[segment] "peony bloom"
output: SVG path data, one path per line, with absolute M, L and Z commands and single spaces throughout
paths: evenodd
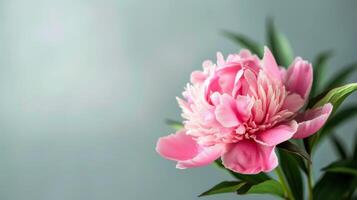
M 279 67 L 269 49 L 264 48 L 264 57 L 261 61 L 256 55 L 252 55 L 248 50 L 243 50 L 238 54 L 229 55 L 226 61 L 221 54 L 217 53 L 217 65 L 208 60 L 203 63 L 203 71 L 194 71 L 191 75 L 191 84 L 188 84 L 183 94 L 184 99 L 177 98 L 184 120 L 184 128 L 173 134 L 159 139 L 155 150 L 165 158 L 177 161 L 177 168 L 188 168 L 204 166 L 221 157 L 224 166 L 233 171 L 245 174 L 255 174 L 261 172 L 268 172 L 274 169 L 278 164 L 278 160 L 274 150 L 276 145 L 292 138 L 305 138 L 316 132 L 324 125 L 332 110 L 331 104 L 301 112 L 310 92 L 313 77 L 311 64 L 301 58 L 296 58 L 287 70 Z

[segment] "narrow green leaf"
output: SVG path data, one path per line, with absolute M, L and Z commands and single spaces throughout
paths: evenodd
M 330 103 L 334 106 L 333 111 L 336 111 L 337 109 L 340 105 L 345 99 L 347 97 L 352 93 L 357 90 L 357 83 L 352 83 L 339 87 L 335 88 L 331 90 L 321 99 L 313 106 L 314 108 L 322 106 L 327 103 Z
M 278 149 L 279 155 L 279 164 L 280 164 L 292 193 L 295 199 L 303 199 L 304 195 L 303 178 L 297 162 L 293 157 L 292 155 L 287 152 L 280 149 Z
M 172 128 L 175 130 L 179 130 L 183 128 L 183 124 L 177 121 L 169 119 L 168 118 L 165 122 Z
M 357 131 L 356 131 L 354 143 L 353 158 L 355 160 L 357 160 Z
M 351 175 L 357 176 L 357 160 L 351 160 L 343 159 L 345 160 L 340 160 L 333 163 L 332 163 L 326 167 L 321 170 L 326 171 L 336 173 L 350 174 Z
M 345 82 L 350 75 L 355 71 L 357 70 L 357 62 L 355 63 L 353 63 L 345 67 L 340 70 L 339 71 L 336 75 L 332 77 L 328 84 L 327 83 L 326 89 L 329 89 L 334 88 L 340 86 L 345 83 Z
M 330 138 L 331 138 L 331 141 L 334 147 L 340 158 L 345 159 L 347 158 L 347 153 L 345 149 L 345 147 L 342 141 L 334 134 L 332 134 Z
M 303 139 L 304 145 L 305 148 L 309 155 L 310 153 L 310 156 L 313 151 L 313 148 L 319 139 L 320 134 L 319 134 L 320 132 L 320 131 L 316 133 L 307 138 L 305 138 Z
M 269 180 L 265 181 L 255 185 L 250 185 L 248 184 L 244 186 L 245 190 L 244 191 L 242 186 L 242 189 L 238 190 L 239 194 L 269 194 L 284 198 L 284 191 L 281 185 L 278 181 L 274 180 Z
M 263 46 L 245 36 L 241 34 L 233 33 L 228 31 L 224 31 L 223 34 L 228 38 L 229 38 L 240 45 L 241 47 L 249 49 L 251 52 L 257 55 L 261 58 L 262 58 L 263 54 Z
M 272 51 L 276 59 L 278 64 L 281 66 L 288 67 L 291 63 L 293 59 L 293 52 L 290 44 L 288 40 L 283 33 L 279 32 L 279 31 L 276 27 L 272 19 L 268 19 L 267 24 L 267 38 L 268 44 Z
M 308 170 L 307 165 L 308 164 L 310 163 L 306 163 L 306 159 L 305 159 L 302 157 L 296 154 L 292 154 L 294 153 L 290 154 L 296 161 L 299 165 L 300 169 L 306 174 L 308 174 Z M 289 140 L 300 148 L 303 148 L 305 152 L 309 155 L 310 158 L 311 160 L 311 158 L 310 154 L 308 154 L 305 148 L 304 147 L 303 140 L 299 139 L 291 139 L 293 140 Z
M 239 181 L 225 181 L 216 185 L 207 191 L 199 195 L 199 197 L 211 195 L 217 194 L 228 193 L 234 193 L 241 187 L 245 184 L 245 182 Z
M 324 173 L 322 177 L 316 184 L 314 188 L 314 200 L 325 200 L 346 199 L 352 199 L 350 198 L 357 186 L 357 182 L 356 171 L 357 164 L 356 160 L 341 160 L 333 163 L 323 169 L 327 173 Z
M 234 177 L 239 180 L 241 180 L 249 183 L 254 184 L 260 183 L 264 181 L 272 179 L 271 178 L 271 177 L 264 173 L 262 173 L 251 175 L 242 174 L 234 172 L 224 167 L 221 161 L 219 159 L 215 161 L 215 164 L 220 168 L 226 171 Z
M 337 173 L 343 173 L 350 174 L 356 176 L 357 176 L 357 169 L 345 167 L 331 167 L 333 168 L 329 168 L 325 170 L 325 171 Z
M 316 200 L 336 200 L 351 199 L 350 197 L 356 187 L 356 183 L 355 181 L 356 179 L 352 176 L 348 174 L 340 174 L 328 172 L 326 172 L 322 177 L 316 184 L 314 187 L 313 192 L 313 199 Z
M 326 65 L 329 59 L 332 55 L 332 51 L 326 51 L 319 54 L 316 59 L 313 63 L 313 83 L 310 94 L 310 97 L 315 97 L 316 93 L 320 89 L 323 78 L 325 75 L 325 69 L 327 65 Z
M 288 141 L 281 143 L 277 145 L 277 147 L 283 150 L 297 155 L 305 159 L 309 162 L 311 163 L 311 159 L 309 154 L 306 151 L 295 144 L 289 141 Z
M 237 190 L 237 194 L 242 195 L 247 193 L 249 189 L 254 185 L 250 183 L 247 183 L 245 184 L 240 188 Z

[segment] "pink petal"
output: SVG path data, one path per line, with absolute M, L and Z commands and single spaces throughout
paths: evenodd
M 211 93 L 212 92 L 221 92 L 221 89 L 219 83 L 219 77 L 216 75 L 212 76 L 211 76 L 206 79 L 204 83 L 205 92 L 205 96 L 208 97 Z
M 233 171 L 244 174 L 256 174 L 262 172 L 268 172 L 274 169 L 278 164 L 277 156 L 274 151 L 275 146 L 265 146 L 258 143 L 252 140 L 243 140 L 235 144 L 232 144 L 231 148 L 222 156 L 223 165 L 227 168 Z
M 239 118 L 243 121 L 247 121 L 250 117 L 251 115 L 251 111 L 254 104 L 254 103 L 253 99 L 248 96 L 244 96 L 238 95 L 236 98 L 236 104 L 237 110 L 239 114 Z
M 219 75 L 219 80 L 218 82 L 222 93 L 224 93 L 231 94 L 233 90 L 237 73 L 241 67 L 239 64 L 234 64 L 234 65 L 227 67 L 221 68 L 221 69 L 217 71 L 218 77 Z
M 205 76 L 204 72 L 200 71 L 194 71 L 191 73 L 191 77 L 190 79 L 191 83 L 196 84 L 200 84 L 204 82 L 206 78 L 206 74 Z
M 225 60 L 221 52 L 217 52 L 216 54 L 218 67 L 219 66 L 223 66 L 225 64 Z
M 274 78 L 278 80 L 281 80 L 281 73 L 273 55 L 269 49 L 268 47 L 264 47 L 264 49 L 263 64 L 264 71 L 270 75 Z
M 281 67 L 280 68 L 280 76 L 282 81 L 284 82 L 287 80 L 285 80 L 287 75 L 285 74 L 287 74 L 287 70 L 285 68 Z
M 156 151 L 163 157 L 171 160 L 180 161 L 191 159 L 197 155 L 199 150 L 199 147 L 195 140 L 193 140 L 192 136 L 186 135 L 185 130 L 181 130 L 173 134 L 163 137 L 159 138 L 159 139 L 156 146 Z
M 220 96 L 221 96 L 218 92 L 214 92 L 210 97 L 210 99 L 213 105 L 216 106 L 220 104 Z
M 289 68 L 286 75 L 286 81 L 285 83 L 287 90 L 298 94 L 303 98 L 306 99 L 308 96 L 310 92 L 312 84 L 313 78 L 313 72 L 311 64 L 304 60 L 298 57 L 298 59 L 297 57 Z
M 205 147 L 198 145 L 196 141 L 194 140 L 192 136 L 186 134 L 185 130 L 181 130 L 173 134 L 169 135 L 165 137 L 161 137 L 158 141 L 156 146 L 156 150 L 159 154 L 165 158 L 172 160 L 178 161 L 176 167 L 182 169 L 187 168 L 198 167 L 207 165 L 211 163 L 222 155 L 225 149 L 225 145 L 217 145 L 213 146 Z
M 193 158 L 189 160 L 183 161 L 179 161 L 176 166 L 177 168 L 182 169 L 197 167 L 205 166 L 210 164 L 217 159 L 222 155 L 225 149 L 225 145 L 218 145 L 220 144 L 212 146 L 206 147 L 202 147 L 197 155 Z
M 223 127 L 233 127 L 239 125 L 239 123 L 238 119 L 234 110 L 235 109 L 233 106 L 234 100 L 229 96 L 225 94 L 224 93 L 221 97 L 221 99 L 220 103 L 216 108 L 215 113 L 217 121 L 221 123 Z
M 256 141 L 264 145 L 270 146 L 274 146 L 288 140 L 293 137 L 293 136 L 297 130 L 298 126 L 297 122 L 293 120 L 294 121 L 292 121 L 288 123 L 279 125 L 271 129 L 262 132 L 257 134 Z
M 298 128 L 293 138 L 299 139 L 307 137 L 315 133 L 325 124 L 327 120 L 330 115 L 333 108 L 332 104 L 328 103 L 321 107 L 316 108 L 312 109 L 300 114 L 296 117 L 297 123 L 298 121 Z
M 290 112 L 294 112 L 294 113 L 301 109 L 305 102 L 305 100 L 299 95 L 295 93 L 291 93 L 293 94 L 289 94 L 285 99 L 284 103 L 282 107 L 283 110 L 286 109 L 290 111 Z
M 252 56 L 251 52 L 250 51 L 246 49 L 242 49 L 241 51 L 240 49 L 239 56 L 242 58 L 248 58 Z

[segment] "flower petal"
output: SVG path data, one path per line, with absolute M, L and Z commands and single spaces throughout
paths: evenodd
M 225 94 L 224 93 L 221 97 L 220 104 L 217 106 L 216 107 L 215 113 L 217 121 L 221 123 L 223 127 L 233 127 L 239 125 L 239 122 L 237 116 L 235 112 L 234 104 L 234 100 L 229 95 Z
M 290 93 L 285 99 L 282 108 L 283 110 L 286 109 L 290 111 L 295 113 L 296 112 L 302 108 L 305 102 L 305 100 L 299 95 L 295 93 Z
M 274 169 L 278 164 L 278 160 L 276 155 L 274 151 L 275 146 L 265 146 L 258 143 L 252 140 L 243 140 L 235 144 L 232 144 L 229 150 L 222 157 L 223 165 L 227 168 L 233 171 L 244 174 L 256 174 L 262 172 L 268 172 Z
M 191 159 L 197 155 L 199 150 L 199 146 L 193 138 L 185 133 L 185 130 L 180 130 L 173 134 L 159 138 L 159 139 L 156 146 L 156 151 L 163 157 L 167 159 L 178 161 L 181 161 Z
M 284 124 L 279 125 L 275 127 L 262 132 L 257 134 L 256 137 L 257 135 L 256 141 L 264 145 L 270 146 L 274 146 L 290 139 L 295 133 L 297 131 L 298 125 L 296 121 L 292 120 L 291 122 Z
M 288 91 L 290 91 L 299 94 L 303 99 L 307 98 L 310 92 L 312 84 L 313 78 L 313 72 L 311 64 L 309 62 L 302 59 L 298 57 L 294 61 L 289 68 L 286 74 L 286 80 L 285 85 Z
M 199 71 L 194 71 L 191 73 L 191 77 L 190 79 L 191 83 L 196 84 L 202 84 L 205 80 L 208 77 L 203 73 L 205 72 Z
M 178 161 L 176 167 L 182 169 L 196 167 L 204 166 L 211 163 L 222 155 L 225 149 L 225 145 L 217 145 L 206 147 L 200 146 L 191 136 L 186 134 L 185 130 L 181 130 L 173 134 L 169 135 L 165 137 L 161 137 L 157 142 L 156 151 L 163 157 L 171 160 Z
M 293 138 L 299 139 L 307 137 L 313 134 L 319 130 L 325 123 L 330 115 L 333 108 L 332 104 L 328 103 L 321 107 L 315 108 L 316 109 L 307 110 L 306 112 L 299 114 L 296 118 L 296 119 L 298 123 L 298 128 Z
M 239 115 L 239 119 L 242 121 L 246 121 L 250 118 L 251 114 L 252 111 L 251 111 L 254 104 L 254 102 L 252 98 L 248 96 L 244 96 L 238 95 L 236 98 L 236 103 L 237 111 Z
M 182 169 L 197 167 L 205 166 L 210 164 L 217 159 L 222 155 L 225 149 L 225 145 L 217 144 L 217 145 L 206 147 L 201 147 L 197 155 L 193 158 L 189 160 L 183 161 L 179 161 L 176 166 L 177 168 Z
M 221 93 L 224 93 L 231 94 L 234 88 L 235 84 L 235 80 L 238 72 L 241 68 L 241 65 L 239 64 L 232 64 L 234 65 L 227 66 L 222 68 L 216 72 L 219 78 L 218 83 L 221 90 Z
M 274 78 L 278 80 L 281 80 L 281 73 L 274 57 L 272 53 L 269 49 L 269 48 L 265 46 L 264 49 L 263 64 L 264 71 L 269 74 Z

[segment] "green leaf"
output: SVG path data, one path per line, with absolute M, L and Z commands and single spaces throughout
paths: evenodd
M 357 133 L 356 131 L 354 143 L 353 158 L 355 160 L 357 160 Z
M 347 153 L 344 146 L 343 142 L 336 136 L 334 135 L 336 134 L 332 134 L 331 136 L 331 140 L 335 149 L 338 154 L 340 158 L 345 159 L 347 158 Z
M 343 160 L 337 161 L 333 163 L 322 169 L 324 171 L 336 173 L 350 174 L 351 175 L 357 176 L 357 160 L 345 160 L 347 159 Z
M 250 188 L 251 188 L 253 184 L 249 183 L 244 184 L 241 188 L 240 187 L 237 191 L 237 194 L 242 195 L 242 194 L 246 194 Z
M 304 195 L 303 178 L 297 162 L 293 157 L 293 156 L 285 151 L 278 149 L 279 155 L 279 164 L 280 164 L 292 193 L 295 199 L 303 199 Z
M 264 173 L 255 174 L 251 175 L 242 174 L 234 172 L 224 167 L 221 161 L 219 159 L 215 161 L 215 164 L 220 168 L 226 171 L 234 177 L 239 180 L 241 180 L 249 183 L 254 184 L 260 183 L 271 179 L 271 177 Z
M 268 19 L 267 24 L 267 38 L 268 44 L 272 51 L 276 59 L 278 64 L 281 66 L 288 67 L 291 63 L 293 59 L 293 52 L 290 44 L 287 38 L 280 32 L 278 30 L 274 24 L 273 20 L 272 19 Z
M 167 124 L 172 128 L 175 130 L 179 130 L 183 128 L 183 124 L 177 121 L 169 119 L 166 120 L 166 124 Z
M 357 70 L 357 62 L 355 63 L 353 63 L 345 67 L 340 70 L 339 71 L 336 75 L 332 77 L 328 84 L 327 83 L 326 89 L 329 89 L 337 87 L 343 84 L 344 84 L 347 79 L 353 72 Z
M 350 174 L 356 176 L 357 176 L 357 169 L 345 167 L 332 167 L 334 168 L 329 168 L 324 171 L 339 173 L 343 173 Z
M 332 55 L 332 51 L 326 51 L 319 54 L 313 64 L 313 83 L 310 94 L 311 97 L 314 97 L 319 89 L 323 80 L 323 78 L 325 74 L 325 70 L 327 62 Z
M 284 191 L 281 184 L 278 181 L 274 180 L 268 180 L 255 185 L 248 184 L 244 185 L 241 189 L 238 190 L 238 194 L 269 194 L 284 198 Z
M 211 195 L 218 194 L 226 193 L 230 193 L 234 192 L 235 193 L 239 188 L 243 186 L 246 182 L 238 181 L 225 181 L 216 185 L 207 191 L 199 195 L 199 197 Z
M 277 145 L 277 147 L 283 150 L 297 155 L 305 159 L 309 162 L 311 163 L 311 159 L 309 154 L 306 151 L 295 144 L 289 141 L 288 141 L 281 143 Z
M 337 109 L 345 99 L 347 97 L 352 93 L 357 90 L 357 83 L 352 83 L 339 87 L 335 88 L 331 90 L 321 99 L 313 106 L 314 108 L 322 106 L 326 104 L 327 103 L 331 103 L 333 106 L 333 112 L 337 110 Z
M 351 199 L 350 197 L 352 194 L 356 186 L 356 179 L 352 176 L 348 174 L 339 174 L 335 173 L 327 172 L 322 177 L 316 184 L 313 190 L 313 199 L 316 200 L 336 200 Z
M 318 141 L 319 139 L 320 131 L 307 138 L 304 138 L 303 140 L 306 151 L 311 155 L 311 154 L 313 150 L 313 148 Z
M 355 172 L 356 168 L 356 160 L 341 160 L 331 164 L 323 169 L 327 172 L 322 175 L 322 177 L 316 184 L 313 191 L 314 193 L 314 200 L 325 200 L 346 199 L 350 199 L 354 191 L 357 186 L 357 180 Z M 345 169 L 348 168 L 348 170 Z
M 245 36 L 241 34 L 238 34 L 227 31 L 224 31 L 223 34 L 228 38 L 229 38 L 240 45 L 241 47 L 249 49 L 251 52 L 257 55 L 261 58 L 262 58 L 263 54 L 263 46 Z

